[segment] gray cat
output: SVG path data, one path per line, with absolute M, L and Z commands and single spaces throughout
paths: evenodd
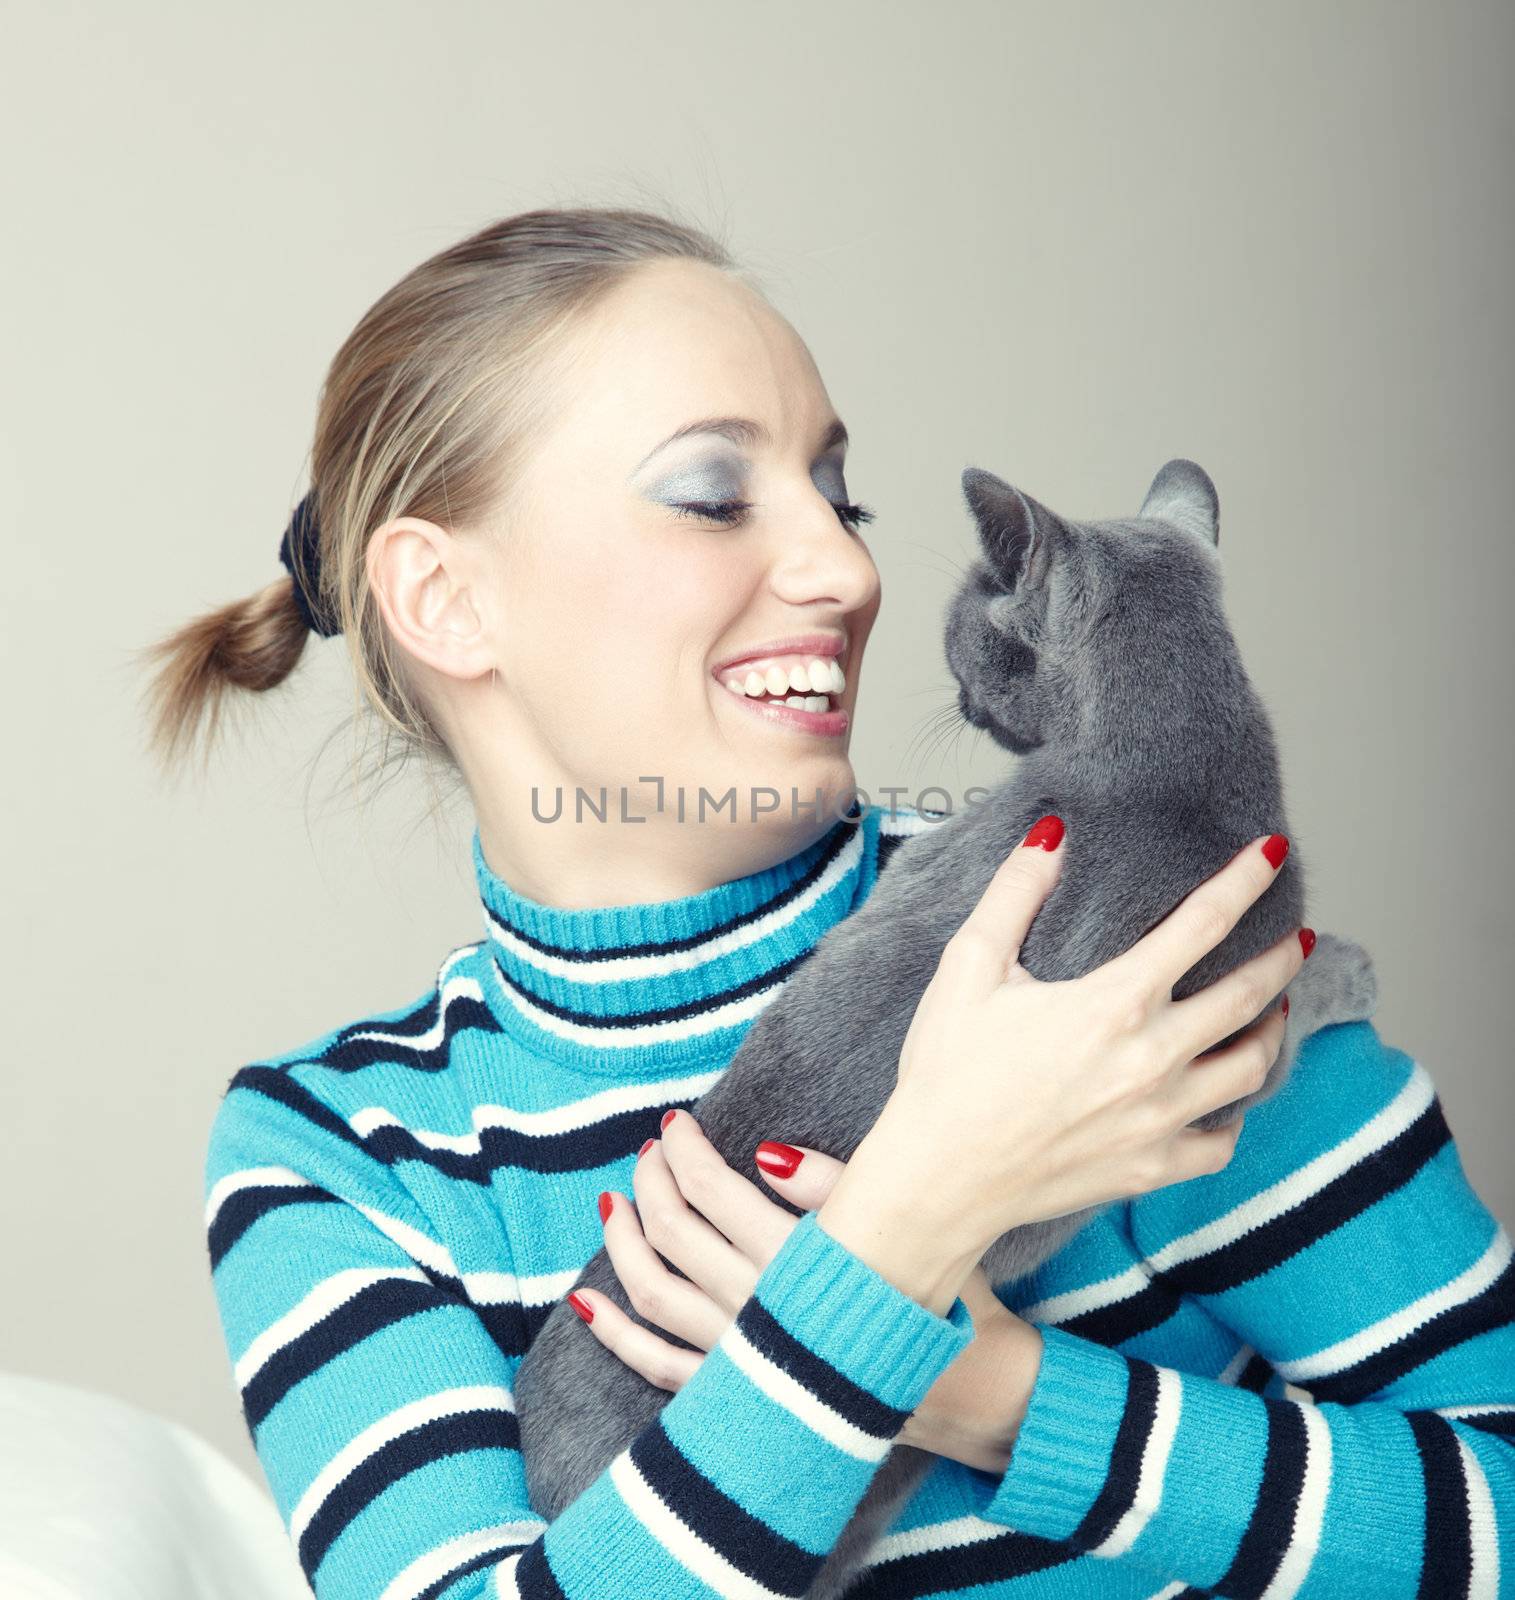
M 1291 848 L 1275 880 L 1223 941 L 1174 984 L 1175 999 L 1206 986 L 1306 921 L 1302 853 L 1287 823 L 1273 735 L 1223 614 L 1216 490 L 1201 467 L 1177 458 L 1158 471 L 1136 518 L 1075 524 L 984 470 L 967 468 L 961 481 L 983 547 L 947 613 L 946 651 L 964 718 L 1020 757 L 1012 777 L 982 801 L 901 842 L 864 905 L 830 930 L 748 1032 L 718 1083 L 692 1108 L 702 1130 L 729 1165 L 771 1196 L 752 1158 L 758 1140 L 772 1136 L 849 1158 L 892 1093 L 906 1030 L 948 939 L 978 901 L 992 874 L 1036 818 L 1053 811 L 1067 823 L 1066 863 L 1023 944 L 1021 963 L 1040 980 L 1073 979 L 1127 950 L 1248 841 L 1275 830 L 1291 836 Z M 520 1366 L 515 1393 L 531 1504 L 553 1519 L 655 1418 L 670 1394 L 648 1383 L 585 1333 L 569 1307 L 559 1304 L 545 1321 Z M 1371 1016 L 1377 993 L 1370 958 L 1361 947 L 1325 933 L 1289 989 L 1291 1010 L 1281 1051 L 1259 1091 L 1198 1118 L 1194 1127 L 1214 1128 L 1281 1087 L 1301 1038 L 1319 1026 Z M 930 1453 L 896 1444 L 807 1591 L 807 1600 L 832 1600 L 844 1590 L 932 1464 Z M 1104 1208 L 1095 1207 L 1015 1227 L 989 1247 L 981 1262 L 996 1288 L 1033 1270 Z M 638 1319 L 603 1248 L 578 1277 Z

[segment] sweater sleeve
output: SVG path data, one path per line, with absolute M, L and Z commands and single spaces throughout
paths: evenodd
M 1330 1026 L 1307 1038 L 1282 1091 L 1249 1111 L 1230 1163 L 1220 1172 L 1136 1197 L 1125 1211 L 1140 1268 L 1082 1292 L 1067 1326 L 1043 1324 L 1044 1358 L 1004 1476 L 975 1473 L 985 1518 L 1140 1570 L 1176 1599 L 1212 1592 L 1229 1596 L 1490 1597 L 1515 1595 L 1515 1274 L 1509 1237 L 1468 1183 L 1433 1084 L 1423 1067 L 1362 1022 Z M 1141 1357 L 1142 1333 L 1181 1314 L 1180 1297 L 1194 1300 L 1242 1345 L 1220 1377 L 1203 1377 Z M 1134 1330 L 1124 1353 L 1077 1332 L 1098 1322 Z
M 960 1299 L 941 1317 L 905 1294 L 819 1227 L 812 1211 L 798 1222 L 717 1344 L 647 1428 L 552 1522 L 530 1508 L 513 1403 L 514 1356 L 410 1193 L 386 1164 L 291 1069 L 253 1066 L 234 1077 L 213 1121 L 206 1165 L 206 1220 L 215 1297 L 247 1427 L 292 1543 L 317 1600 L 632 1600 L 804 1594 L 910 1413 L 973 1336 L 970 1314 Z

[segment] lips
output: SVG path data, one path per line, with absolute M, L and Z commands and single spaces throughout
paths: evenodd
M 845 635 L 826 633 L 809 633 L 777 638 L 754 645 L 721 660 L 712 669 L 716 676 L 723 677 L 747 663 L 770 658 L 802 658 L 841 659 L 845 654 L 847 642 Z

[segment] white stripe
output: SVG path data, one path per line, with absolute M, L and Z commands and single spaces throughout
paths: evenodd
M 718 1341 L 720 1347 L 759 1390 L 836 1449 L 865 1462 L 880 1462 L 891 1447 L 892 1441 L 864 1431 L 822 1401 L 810 1390 L 774 1363 L 751 1343 L 734 1323 L 729 1324 Z
M 1167 1584 L 1160 1590 L 1153 1593 L 1147 1600 L 1173 1600 L 1177 1596 L 1186 1592 L 1190 1587 L 1185 1581 L 1176 1580 Z
M 1500 1558 L 1497 1514 L 1487 1477 L 1474 1449 L 1459 1436 L 1458 1443 L 1468 1495 L 1472 1564 L 1467 1600 L 1500 1600 Z
M 463 1274 L 462 1281 L 469 1298 L 479 1305 L 516 1304 L 538 1306 L 560 1298 L 576 1283 L 582 1272 L 581 1267 L 541 1274 L 517 1275 L 509 1272 L 477 1271 Z
M 1158 1364 L 1155 1368 L 1157 1383 L 1153 1423 L 1143 1450 L 1138 1482 L 1132 1502 L 1105 1540 L 1090 1552 L 1099 1557 L 1116 1557 L 1126 1553 L 1161 1505 L 1166 1470 L 1178 1426 L 1182 1400 L 1182 1386 L 1178 1372 Z
M 1353 1134 L 1215 1220 L 1177 1238 L 1145 1259 L 1155 1273 L 1221 1248 L 1293 1208 L 1391 1141 L 1413 1122 L 1431 1103 L 1435 1092 L 1431 1077 L 1417 1061 L 1406 1083 L 1392 1101 Z
M 782 1596 L 741 1571 L 703 1541 L 654 1491 L 634 1465 L 628 1450 L 623 1450 L 609 1466 L 610 1476 L 627 1507 L 668 1554 L 724 1600 L 783 1600 Z
M 1313 1402 L 1313 1395 L 1309 1390 L 1283 1380 L 1281 1387 L 1279 1398 L 1297 1402 L 1302 1401 Z
M 1497 1224 L 1494 1237 L 1482 1256 L 1454 1279 L 1366 1328 L 1311 1355 L 1292 1360 L 1275 1360 L 1271 1363 L 1280 1374 L 1290 1379 L 1306 1379 L 1339 1372 L 1364 1360 L 1397 1341 L 1442 1312 L 1475 1297 L 1494 1281 L 1510 1262 L 1512 1251 L 1510 1236 Z
M 292 1308 L 256 1336 L 234 1365 L 234 1376 L 239 1389 L 243 1389 L 271 1357 L 373 1283 L 386 1280 L 428 1281 L 420 1268 L 351 1268 L 340 1271 L 317 1284 Z
M 1045 1323 L 1067 1321 L 1087 1311 L 1098 1309 L 1141 1292 L 1151 1281 L 1150 1275 L 1137 1263 L 1118 1273 L 1082 1287 L 1051 1296 L 1016 1313 L 1024 1320 Z
M 1236 1385 L 1254 1352 L 1251 1346 L 1243 1343 L 1232 1358 L 1217 1376 L 1215 1381 Z
M 790 901 L 738 927 L 680 951 L 630 956 L 608 955 L 587 960 L 571 960 L 544 953 L 523 942 L 485 907 L 485 926 L 491 938 L 525 967 L 587 988 L 606 983 L 652 979 L 699 968 L 739 950 L 768 939 L 803 916 L 819 900 L 856 869 L 862 846 L 861 830 L 857 831 L 818 878 Z
M 530 1111 L 499 1104 L 479 1104 L 472 1109 L 474 1132 L 456 1135 L 409 1126 L 412 1137 L 427 1147 L 475 1157 L 481 1153 L 481 1136 L 486 1129 L 508 1129 L 536 1138 L 580 1132 L 618 1115 L 683 1099 L 696 1099 L 721 1079 L 725 1067 L 651 1082 L 615 1086 L 547 1109 Z M 349 1116 L 349 1125 L 363 1138 L 381 1126 L 408 1127 L 388 1108 L 375 1105 L 361 1108 Z
M 1323 1412 L 1316 1406 L 1307 1404 L 1299 1407 L 1304 1422 L 1306 1435 L 1306 1457 L 1303 1478 L 1287 1549 L 1261 1600 L 1292 1600 L 1306 1581 L 1318 1550 L 1332 1475 L 1333 1446 L 1330 1431 Z
M 317 1475 L 294 1508 L 290 1520 L 290 1538 L 297 1544 L 332 1491 L 366 1460 L 395 1439 L 441 1417 L 477 1410 L 514 1411 L 511 1393 L 500 1386 L 482 1385 L 456 1388 L 424 1397 L 398 1408 L 361 1431 Z
M 891 809 L 879 803 L 880 834 L 887 837 L 909 837 L 936 827 L 947 821 L 947 817 L 928 818 L 915 808 L 907 806 L 898 806 Z
M 211 1227 L 219 1211 L 232 1196 L 244 1189 L 256 1187 L 317 1187 L 310 1178 L 285 1166 L 271 1165 L 240 1170 L 223 1176 L 212 1188 L 207 1198 L 204 1214 L 206 1230 Z
M 499 993 L 532 1025 L 565 1040 L 594 1048 L 623 1048 L 695 1038 L 736 1025 L 760 1014 L 781 992 L 784 980 L 776 980 L 770 987 L 752 995 L 688 1017 L 656 1023 L 624 1024 L 611 1019 L 605 1026 L 588 1026 L 567 1021 L 533 1005 L 504 981 L 496 962 L 491 961 L 489 970 Z
M 1438 1413 L 1449 1418 L 1465 1418 L 1488 1414 L 1502 1414 L 1515 1411 L 1515 1403 L 1483 1402 L 1440 1407 L 1434 1408 Z
M 357 1040 L 374 1041 L 390 1044 L 403 1049 L 422 1051 L 433 1049 L 443 1041 L 447 1034 L 447 1008 L 457 998 L 471 999 L 483 1004 L 482 988 L 475 978 L 460 975 L 444 981 L 438 988 L 436 998 L 437 1014 L 432 1026 L 422 1035 L 404 1035 L 385 1032 L 381 1029 L 371 1029 L 346 1035 L 345 1041 Z
M 898 1558 L 963 1547 L 997 1537 L 1017 1537 L 1007 1526 L 972 1515 L 965 1516 L 883 1535 L 876 1539 L 860 1565 L 870 1567 Z
M 470 1560 L 507 1541 L 530 1542 L 546 1530 L 547 1524 L 539 1519 L 504 1523 L 459 1536 L 426 1553 L 412 1562 L 387 1585 L 378 1600 L 410 1600 Z M 516 1551 L 501 1560 L 519 1561 L 521 1551 Z
M 410 1257 L 421 1265 L 439 1273 L 461 1280 L 461 1275 L 449 1251 L 442 1245 L 410 1225 L 374 1208 L 352 1201 L 355 1208 Z

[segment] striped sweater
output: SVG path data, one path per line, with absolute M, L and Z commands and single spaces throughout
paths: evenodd
M 781 865 L 682 899 L 628 907 L 565 911 L 525 900 L 491 871 L 472 837 L 485 938 L 453 950 L 419 998 L 237 1071 L 209 1134 L 205 1211 L 214 1288 L 243 1413 L 278 1507 L 318 1600 L 764 1600 L 802 1596 L 908 1415 L 973 1335 L 962 1301 L 941 1317 L 902 1293 L 804 1215 L 712 1352 L 629 1447 L 550 1524 L 527 1502 L 512 1379 L 533 1334 L 602 1242 L 598 1192 L 630 1192 L 635 1153 L 669 1107 L 690 1107 L 722 1074 L 748 1025 L 827 930 L 865 900 L 888 853 L 927 819 L 871 806 Z M 1427 1071 L 1360 1021 L 1309 1035 L 1283 1090 L 1251 1110 L 1227 1168 L 1105 1209 L 1039 1269 L 998 1292 L 1044 1334 L 1044 1359 L 1003 1476 L 938 1457 L 850 1591 L 863 1600 L 964 1594 L 1022 1599 L 1379 1596 L 1423 1600 L 1515 1595 L 1515 1279 L 1510 1239 L 1470 1186 Z

